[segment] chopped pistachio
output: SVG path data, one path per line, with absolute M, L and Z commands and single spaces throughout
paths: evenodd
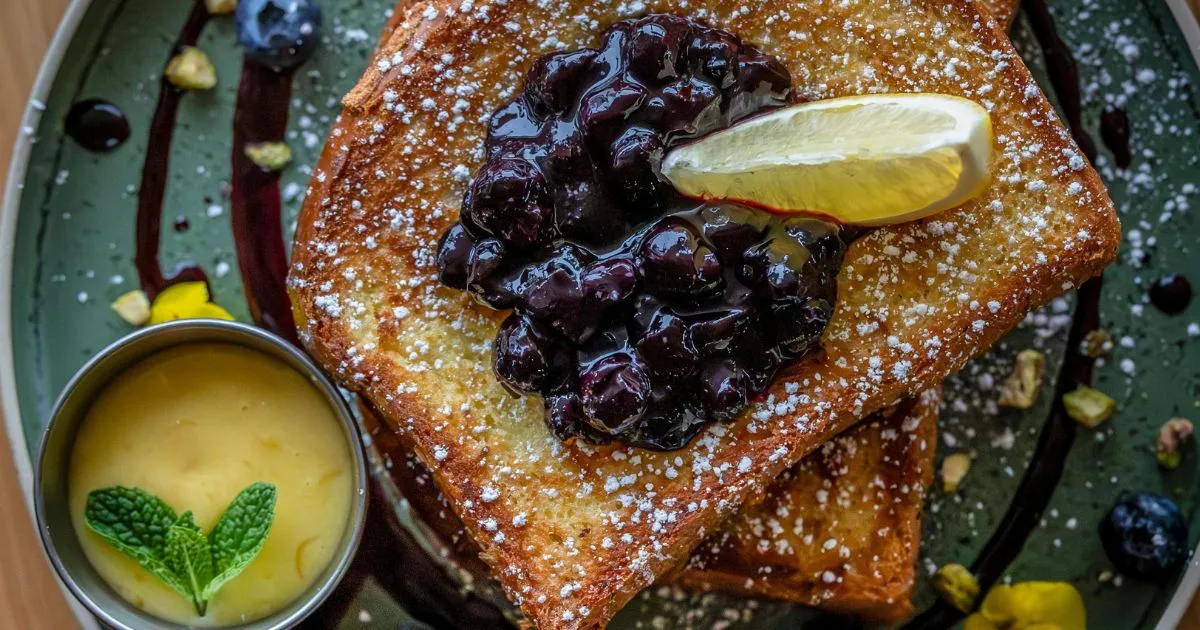
M 165 75 L 169 82 L 178 87 L 190 90 L 204 90 L 213 88 L 217 82 L 217 77 L 215 67 L 207 55 L 197 47 L 185 46 L 169 62 L 165 71 Z
M 1157 458 L 1160 466 L 1169 470 L 1176 470 L 1182 461 L 1181 444 L 1192 436 L 1194 429 L 1192 422 L 1184 418 L 1176 417 L 1165 422 L 1159 430 L 1157 444 Z
M 1084 385 L 1079 385 L 1076 390 L 1063 395 L 1062 400 L 1067 414 L 1081 424 L 1089 428 L 1095 428 L 1110 418 L 1114 413 L 1116 406 L 1116 401 L 1100 391 Z
M 935 589 L 943 599 L 956 608 L 964 612 L 970 612 L 979 594 L 980 588 L 977 580 L 968 568 L 960 564 L 947 564 L 938 569 L 933 579 L 933 585 Z
M 948 456 L 943 460 L 940 472 L 943 490 L 947 494 L 951 494 L 957 491 L 959 485 L 969 470 L 971 465 L 971 459 L 969 455 L 965 453 L 957 453 Z
M 292 160 L 292 153 L 290 148 L 285 142 L 264 142 L 245 145 L 244 154 L 256 164 L 264 169 L 271 171 L 282 170 Z
M 209 14 L 216 15 L 233 13 L 235 11 L 237 4 L 237 0 L 205 0 L 207 10 Z
M 149 298 L 141 289 L 130 291 L 120 296 L 112 302 L 111 307 L 120 317 L 130 324 L 136 326 L 141 326 L 149 320 L 151 315 Z
M 1114 344 L 1110 334 L 1106 330 L 1098 329 L 1089 332 L 1081 343 L 1080 352 L 1084 355 L 1093 358 L 1097 358 L 1105 355 L 1111 352 Z
M 1045 368 L 1045 356 L 1040 352 L 1030 349 L 1025 349 L 1018 354 L 1012 372 L 1003 385 L 998 402 L 1001 406 L 1023 409 L 1030 409 L 1036 401 L 1040 391 Z

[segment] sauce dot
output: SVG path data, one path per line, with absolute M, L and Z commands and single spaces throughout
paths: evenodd
M 98 99 L 88 99 L 74 104 L 69 111 L 65 123 L 66 132 L 83 148 L 96 152 L 106 152 L 116 148 L 129 138 L 131 130 L 128 120 L 120 109 L 110 102 Z
M 1187 278 L 1180 274 L 1173 273 L 1158 278 L 1150 286 L 1148 292 L 1151 303 L 1162 312 L 1173 315 L 1183 312 L 1190 303 L 1192 296 L 1192 288 Z

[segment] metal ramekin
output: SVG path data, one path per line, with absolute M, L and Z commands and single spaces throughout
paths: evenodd
M 68 465 L 79 426 L 96 397 L 117 375 L 150 355 L 174 346 L 197 343 L 228 343 L 250 348 L 280 360 L 308 378 L 337 414 L 354 464 L 353 479 L 356 490 L 343 539 L 325 571 L 308 590 L 278 612 L 254 622 L 230 627 L 242 630 L 272 630 L 290 628 L 312 613 L 331 593 L 348 568 L 360 542 L 365 518 L 368 478 L 364 456 L 355 420 L 339 392 L 307 355 L 278 336 L 253 326 L 220 320 L 189 319 L 148 327 L 120 339 L 103 349 L 74 375 L 56 402 L 41 442 L 34 483 L 36 516 L 42 543 L 57 573 L 76 598 L 106 625 L 119 630 L 143 630 L 149 628 L 184 630 L 186 626 L 162 620 L 136 608 L 111 589 L 90 564 L 79 542 L 69 512 L 67 489 Z

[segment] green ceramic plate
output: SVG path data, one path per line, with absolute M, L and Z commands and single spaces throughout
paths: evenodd
M 941 453 L 970 452 L 979 455 L 962 489 L 954 496 L 932 493 L 921 557 L 921 573 L 950 561 L 971 565 L 982 552 L 994 562 L 1005 556 L 985 547 L 999 530 L 1015 558 L 996 569 L 1001 580 L 1070 580 L 1084 595 L 1093 629 L 1172 628 L 1200 579 L 1196 566 L 1176 583 L 1157 587 L 1130 579 L 1099 579 L 1111 569 L 1095 533 L 1098 521 L 1122 491 L 1145 490 L 1173 496 L 1190 520 L 1193 545 L 1200 536 L 1197 483 L 1200 457 L 1190 446 L 1178 471 L 1163 473 L 1153 455 L 1155 432 L 1167 417 L 1200 415 L 1200 303 L 1170 316 L 1148 303 L 1147 286 L 1158 277 L 1176 271 L 1200 282 L 1200 69 L 1200 32 L 1182 0 L 1050 0 L 1059 33 L 1078 61 L 1083 125 L 1101 147 L 1096 163 L 1120 212 L 1126 235 L 1120 261 L 1106 273 L 1099 303 L 1100 323 L 1116 341 L 1113 352 L 1098 363 L 1092 383 L 1118 400 L 1119 413 L 1101 429 L 1067 435 L 1047 421 L 1050 395 L 1026 413 L 1002 411 L 992 402 L 1017 350 L 1037 346 L 1050 356 L 1049 374 L 1056 375 L 1075 314 L 1075 296 L 1068 296 L 1037 312 L 992 351 L 950 381 L 941 423 Z M 76 0 L 46 61 L 18 143 L 0 231 L 6 254 L 0 266 L 0 310 L 0 394 L 23 485 L 30 489 L 30 459 L 54 396 L 92 353 L 130 330 L 108 307 L 114 298 L 138 285 L 133 263 L 135 204 L 162 69 L 192 2 L 152 0 Z M 222 81 L 213 92 L 184 96 L 176 120 L 163 214 L 162 266 L 191 260 L 208 271 L 217 301 L 249 322 L 231 231 L 228 193 L 232 118 L 241 62 L 231 17 L 209 19 L 197 43 L 212 56 Z M 281 177 L 284 234 L 290 234 L 307 179 L 343 94 L 356 80 L 390 8 L 391 0 L 325 0 L 325 37 L 316 58 L 295 75 L 286 135 L 296 159 Z M 694 597 L 662 589 L 640 596 L 613 624 L 620 627 L 796 627 L 810 615 L 780 604 L 748 603 L 716 596 Z M 326 612 L 322 625 L 392 628 L 408 617 L 394 595 L 402 595 L 407 566 L 390 566 L 350 581 L 336 610 Z M 117 104 L 131 120 L 132 136 L 112 153 L 90 153 L 65 136 L 64 119 L 73 102 L 99 97 Z M 1015 28 L 1013 39 L 1052 97 L 1041 48 L 1025 14 Z M 1099 129 L 1106 107 L 1128 113 L 1130 165 L 1119 168 L 1120 143 Z M 380 465 L 378 501 L 404 522 L 405 505 L 389 492 L 385 467 Z M 375 531 L 375 551 L 404 543 L 386 524 Z M 1031 519 L 1027 534 L 1004 514 L 1013 508 Z M 1038 470 L 1066 464 L 1060 480 L 1045 476 Z M 919 606 L 925 609 L 933 598 L 923 584 Z M 1049 498 L 1045 510 L 1035 510 L 1040 494 Z M 178 217 L 187 231 L 171 230 Z

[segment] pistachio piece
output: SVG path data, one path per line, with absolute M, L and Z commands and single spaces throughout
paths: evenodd
M 1067 414 L 1081 424 L 1089 428 L 1095 428 L 1104 422 L 1112 416 L 1116 407 L 1116 402 L 1104 393 L 1087 386 L 1081 385 L 1075 390 L 1063 395 L 1062 400 Z
M 943 599 L 956 608 L 964 612 L 970 612 L 979 594 L 980 588 L 977 580 L 968 568 L 960 564 L 948 564 L 939 568 L 932 580 L 935 589 Z
M 164 73 L 169 82 L 177 87 L 190 90 L 205 90 L 213 88 L 217 82 L 217 77 L 215 68 L 208 56 L 198 48 L 185 45 L 169 62 Z
M 111 308 L 124 320 L 133 326 L 141 326 L 149 320 L 151 315 L 149 299 L 144 291 L 137 289 L 123 294 L 111 303 Z
M 1003 385 L 998 402 L 1001 406 L 1023 409 L 1030 409 L 1036 401 L 1040 391 L 1045 368 L 1045 357 L 1041 352 L 1031 349 L 1021 350 L 1017 356 L 1012 372 Z
M 1157 443 L 1157 458 L 1161 467 L 1170 470 L 1177 469 L 1182 460 L 1182 453 L 1180 449 L 1183 442 L 1191 437 L 1194 431 L 1193 423 L 1188 419 L 1177 417 L 1169 420 L 1160 427 Z
M 209 14 L 215 15 L 234 13 L 237 5 L 237 0 L 205 0 L 206 8 Z
M 965 477 L 971 466 L 971 459 L 969 455 L 965 453 L 957 453 L 948 456 L 943 460 L 940 475 L 942 482 L 943 491 L 947 494 L 951 494 L 957 491 L 960 483 Z
M 245 155 L 257 165 L 269 171 L 280 171 L 292 160 L 292 153 L 290 148 L 285 142 L 262 142 L 258 143 L 247 144 L 244 149 Z
M 1111 352 L 1114 345 L 1111 335 L 1105 330 L 1101 329 L 1097 329 L 1089 332 L 1082 341 L 1079 349 L 1082 354 L 1091 358 L 1096 358 L 1106 355 Z

